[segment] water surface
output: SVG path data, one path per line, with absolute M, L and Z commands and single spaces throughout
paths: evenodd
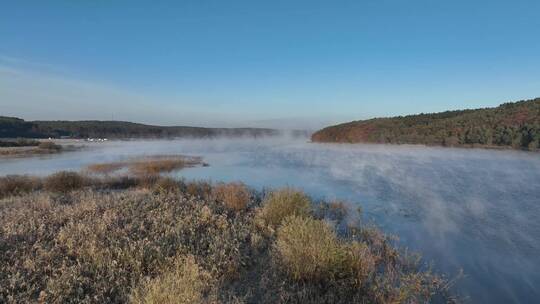
M 534 303 L 540 300 L 540 154 L 515 151 L 502 151 L 455 149 L 413 146 L 313 144 L 304 139 L 273 138 L 256 140 L 244 139 L 109 142 L 93 145 L 89 150 L 35 158 L 0 160 L 0 174 L 29 174 L 42 175 L 61 170 L 78 170 L 91 163 L 113 161 L 136 155 L 167 154 L 177 153 L 204 157 L 211 167 L 189 168 L 174 174 L 190 179 L 210 179 L 216 181 L 242 181 L 255 188 L 288 186 L 300 188 L 317 198 L 347 200 L 352 207 L 361 206 L 364 211 L 364 220 L 373 222 L 387 232 L 398 235 L 401 245 L 422 253 L 426 261 L 432 261 L 436 270 L 453 276 L 463 269 L 465 275 L 456 286 L 459 293 L 466 296 L 474 303 Z

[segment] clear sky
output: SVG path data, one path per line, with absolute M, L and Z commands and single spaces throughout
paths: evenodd
M 5 0 L 0 5 L 0 115 L 18 116 L 27 119 L 117 119 L 169 125 L 316 127 L 325 123 L 384 116 L 490 106 L 504 102 L 540 96 L 540 1 L 403 0 L 341 1 L 248 0 L 244 1 L 117 1 L 113 0 L 45 1 Z

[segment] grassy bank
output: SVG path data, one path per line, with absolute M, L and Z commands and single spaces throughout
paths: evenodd
M 41 302 L 46 303 L 349 303 L 421 303 L 445 300 L 447 281 L 421 266 L 415 256 L 407 255 L 393 246 L 388 237 L 375 229 L 345 222 L 347 217 L 345 205 L 337 203 L 314 203 L 302 192 L 286 189 L 265 193 L 254 192 L 240 183 L 224 184 L 179 181 L 153 175 L 133 177 L 120 176 L 99 178 L 67 172 L 62 172 L 43 178 L 19 176 L 0 178 L 0 298 L 1 303 Z

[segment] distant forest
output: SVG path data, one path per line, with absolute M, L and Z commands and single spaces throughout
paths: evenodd
M 7 117 L 0 116 L 0 138 L 102 138 L 117 139 L 140 138 L 177 138 L 182 137 L 201 138 L 227 136 L 234 137 L 245 136 L 254 137 L 278 135 L 279 131 L 271 129 L 255 128 L 210 128 L 179 126 L 155 126 L 128 122 L 114 121 L 25 121 L 19 118 Z
M 328 127 L 318 131 L 311 136 L 313 142 L 364 143 L 417 144 L 431 145 L 458 146 L 508 147 L 516 149 L 536 150 L 540 148 L 540 98 L 535 99 L 503 104 L 498 107 L 471 110 L 449 111 L 431 114 L 423 114 L 385 118 L 378 118 L 360 121 L 355 121 Z

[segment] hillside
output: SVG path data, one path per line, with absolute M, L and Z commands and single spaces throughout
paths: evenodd
M 110 138 L 115 139 L 138 138 L 173 138 L 184 137 L 201 138 L 225 136 L 229 136 L 233 137 L 244 136 L 256 137 L 263 136 L 276 135 L 280 132 L 276 130 L 257 128 L 211 128 L 180 126 L 157 126 L 118 121 L 25 121 L 19 118 L 5 117 L 0 116 L 0 138 L 46 138 L 51 137 L 56 138 L 63 137 L 86 138 Z
M 393 118 L 378 118 L 360 121 L 355 121 L 328 127 L 318 131 L 311 136 L 313 142 L 362 143 L 417 144 L 455 146 L 509 147 L 510 148 L 535 150 L 539 148 L 540 138 L 540 98 L 535 99 L 503 104 L 498 107 L 471 110 L 449 111 L 439 113 L 392 117 Z

